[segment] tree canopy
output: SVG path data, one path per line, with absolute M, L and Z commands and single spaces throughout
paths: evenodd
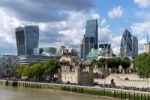
M 117 69 L 121 64 L 121 58 L 117 57 L 115 58 L 100 58 L 99 60 L 95 60 L 95 59 L 91 61 L 91 65 L 93 66 L 97 65 L 100 69 L 100 67 L 105 67 L 106 64 L 108 68 L 116 68 Z
M 142 53 L 144 54 L 140 54 L 136 59 L 135 57 L 134 63 L 133 61 L 135 68 L 136 66 L 137 72 L 137 74 L 142 78 L 149 78 L 150 76 L 150 53 Z
M 57 72 L 60 67 L 60 63 L 56 60 L 50 60 L 46 62 L 33 63 L 28 65 L 23 65 L 15 69 L 15 74 L 17 77 L 26 76 L 29 78 L 33 78 L 34 80 L 39 79 L 37 80 L 41 80 L 47 77 L 49 77 L 51 80 L 56 72 L 57 74 Z
M 128 57 L 124 57 L 122 60 L 122 61 L 121 65 L 124 70 L 126 70 L 130 67 L 131 63 L 131 61 Z

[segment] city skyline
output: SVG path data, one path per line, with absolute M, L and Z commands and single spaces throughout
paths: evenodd
M 137 0 L 121 0 L 123 1 L 118 0 L 111 2 L 111 4 L 109 0 L 81 0 L 83 1 L 76 0 L 72 0 L 69 2 L 66 0 L 61 1 L 57 0 L 42 1 L 38 0 L 37 1 L 31 0 L 21 1 L 15 0 L 12 2 L 1 0 L 0 3 L 0 19 L 2 20 L 0 23 L 0 54 L 17 54 L 16 42 L 15 35 L 15 28 L 19 26 L 26 25 L 38 25 L 40 29 L 40 41 L 39 39 L 40 46 L 59 46 L 65 42 L 79 50 L 82 38 L 85 33 L 86 20 L 93 19 L 97 18 L 99 26 L 99 41 L 111 41 L 114 52 L 118 46 L 119 48 L 120 44 L 121 37 L 125 29 L 129 29 L 132 34 L 138 37 L 139 41 L 139 53 L 143 52 L 144 43 L 147 42 L 146 37 L 150 32 L 150 19 L 149 21 L 150 13 L 150 0 L 143 0 L 145 1 Z

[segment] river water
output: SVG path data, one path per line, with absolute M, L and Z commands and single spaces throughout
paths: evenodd
M 38 89 L 30 88 L 10 87 L 0 86 L 0 100 L 111 100 L 109 99 L 113 100 L 117 100 L 115 99 L 109 98 L 97 96 L 82 94 L 76 93 L 66 92 L 53 90 L 47 89 Z

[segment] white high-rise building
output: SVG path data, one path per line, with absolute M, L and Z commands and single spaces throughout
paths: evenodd
M 150 42 L 146 43 L 144 45 L 144 52 L 149 53 L 150 51 Z

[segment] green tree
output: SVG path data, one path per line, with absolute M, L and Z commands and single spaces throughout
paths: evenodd
M 100 58 L 97 63 L 97 65 L 99 68 L 104 67 L 105 67 L 106 63 L 106 59 L 104 58 Z
M 120 57 L 116 57 L 118 58 L 115 58 L 115 66 L 113 66 L 117 69 L 118 69 L 122 62 Z
M 131 64 L 131 60 L 127 57 L 124 57 L 122 61 L 121 65 L 125 72 L 126 73 L 128 68 L 129 68 Z
M 116 72 L 116 71 L 119 67 L 121 64 L 121 58 L 117 57 L 118 58 L 113 57 L 115 58 L 108 58 L 106 59 L 106 63 L 108 68 L 112 68 L 111 69 L 113 73 Z
M 91 67 L 95 67 L 95 64 L 97 66 L 98 65 L 98 61 L 95 59 L 93 59 L 90 64 Z
M 43 66 L 43 63 L 37 63 L 33 64 L 30 68 L 32 69 L 32 74 L 34 78 L 34 81 L 41 81 L 43 79 L 43 75 L 45 70 Z
M 24 76 L 28 76 L 26 77 L 31 78 L 33 75 L 33 71 L 31 67 L 31 66 L 26 65 L 23 70 L 22 74 L 20 75 Z
M 21 77 L 23 73 L 23 71 L 26 66 L 27 65 L 21 65 L 23 66 L 16 67 L 14 73 L 16 77 L 21 78 Z
M 46 80 L 46 77 L 49 76 L 49 80 L 52 81 L 53 81 L 54 75 L 54 74 L 58 72 L 58 70 L 60 67 L 60 63 L 58 61 L 54 60 L 50 60 L 47 62 L 45 62 L 43 66 L 44 66 L 45 70 L 44 74 L 45 73 L 44 75 Z
M 149 78 L 150 76 L 150 53 L 145 53 L 141 54 L 137 57 L 135 59 L 133 63 L 135 67 L 137 70 L 137 74 L 142 78 Z
M 114 66 L 114 60 L 115 62 L 114 58 L 108 58 L 107 60 L 106 58 L 107 67 L 109 68 L 113 68 Z
M 150 53 L 144 53 L 142 54 L 141 54 L 137 57 L 135 59 L 133 63 L 137 71 L 137 74 L 142 78 L 146 78 L 147 80 L 147 87 L 148 85 L 148 78 L 150 78 Z

